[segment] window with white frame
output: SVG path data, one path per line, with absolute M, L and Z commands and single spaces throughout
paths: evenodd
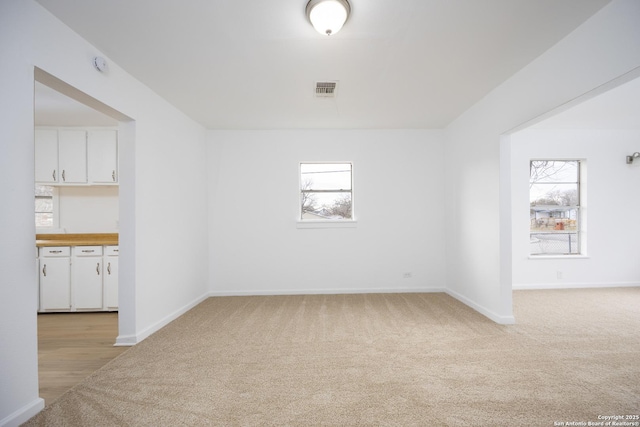
M 56 187 L 36 184 L 35 187 L 35 222 L 36 228 L 52 228 L 57 227 L 57 211 L 56 207 L 57 199 L 57 191 Z
M 321 163 L 300 163 L 300 220 L 353 220 L 352 172 L 353 168 L 351 162 Z
M 582 160 L 531 160 L 530 165 L 530 179 L 529 183 L 530 203 L 530 255 L 580 255 L 583 243 L 581 239 L 581 231 L 584 214 L 581 210 L 581 180 Z

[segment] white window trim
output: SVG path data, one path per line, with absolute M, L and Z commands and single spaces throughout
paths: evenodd
M 297 168 L 298 184 L 297 190 L 298 194 L 297 213 L 296 227 L 299 229 L 315 229 L 338 228 L 355 228 L 357 225 L 357 220 L 355 214 L 355 180 L 354 175 L 355 165 L 354 161 L 300 161 Z M 301 218 L 302 211 L 301 213 L 302 194 L 301 189 L 302 185 L 301 168 L 302 164 L 351 164 L 351 203 L 352 219 L 342 219 L 338 220 L 334 219 L 318 220 L 305 220 Z
M 580 162 L 578 179 L 579 195 L 580 204 L 578 206 L 578 214 L 580 218 L 580 229 L 578 230 L 579 240 L 579 253 L 575 254 L 540 254 L 538 255 L 529 253 L 528 259 L 586 259 L 590 258 L 587 253 L 587 241 L 586 237 L 587 227 L 587 217 L 586 213 L 587 205 L 587 165 L 588 163 L 586 158 L 565 158 L 561 157 L 555 158 L 548 158 L 531 158 L 529 162 L 536 161 L 552 160 L 563 161 L 576 161 Z
M 546 254 L 544 255 L 529 255 L 528 259 L 535 260 L 546 260 L 569 259 L 590 259 L 591 257 L 586 254 L 580 254 L 572 255 L 562 254 L 554 255 Z
M 340 228 L 357 228 L 357 220 L 354 219 L 350 220 L 297 220 L 297 229 L 317 229 Z

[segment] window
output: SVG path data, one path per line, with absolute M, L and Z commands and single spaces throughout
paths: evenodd
M 300 220 L 353 220 L 352 174 L 352 163 L 300 163 Z
M 56 188 L 52 186 L 40 185 L 35 185 L 35 222 L 36 228 L 52 228 L 57 226 L 57 218 L 56 211 L 57 195 Z
M 583 220 L 581 209 L 581 170 L 582 162 L 578 160 L 532 160 L 530 164 L 530 241 L 531 255 L 577 255 L 581 253 L 581 229 Z

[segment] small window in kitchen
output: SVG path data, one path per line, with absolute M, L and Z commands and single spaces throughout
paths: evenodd
M 35 185 L 35 222 L 36 228 L 52 228 L 57 227 L 57 188 L 52 186 L 40 185 Z
M 342 162 L 338 163 L 300 163 L 300 217 L 301 221 L 310 220 L 353 220 L 352 168 L 352 163 Z

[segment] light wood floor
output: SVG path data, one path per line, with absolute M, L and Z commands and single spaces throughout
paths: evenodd
M 118 313 L 104 313 L 50 313 L 38 315 L 38 345 L 40 396 L 45 399 L 45 404 L 48 405 L 65 392 L 124 351 L 127 347 L 113 347 L 118 331 Z

